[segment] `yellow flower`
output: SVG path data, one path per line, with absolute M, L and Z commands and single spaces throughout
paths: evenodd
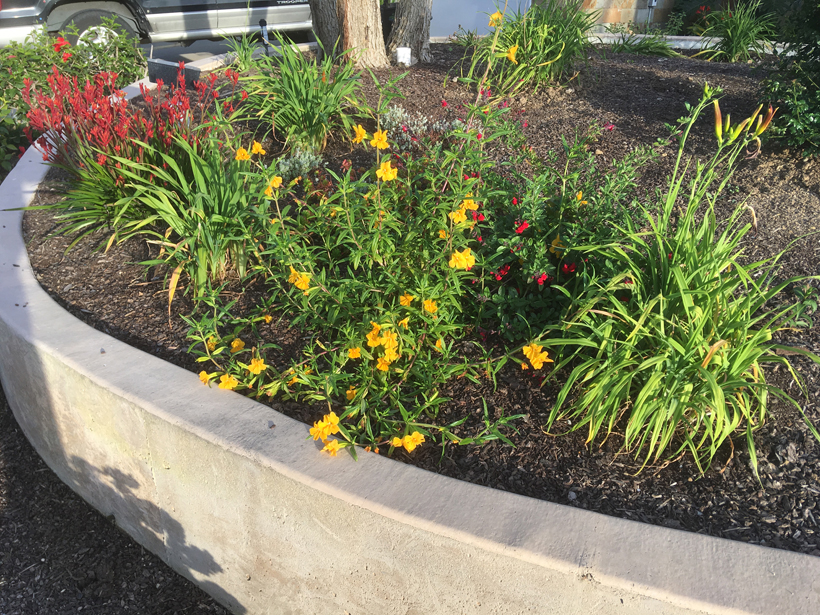
M 367 342 L 369 347 L 377 347 L 382 344 L 379 334 L 381 326 L 371 321 L 371 324 L 373 327 L 372 331 L 366 335 Z
M 356 347 L 348 350 L 348 357 L 352 359 L 356 359 L 361 357 L 361 351 L 360 347 Z
M 560 235 L 557 235 L 555 239 L 552 242 L 549 251 L 554 254 L 559 254 L 561 250 L 566 246 L 562 243 L 560 239 Z
M 255 375 L 259 374 L 266 369 L 267 369 L 267 365 L 265 364 L 263 359 L 259 358 L 254 358 L 248 367 L 248 371 Z
M 328 440 L 322 450 L 328 452 L 331 456 L 336 457 L 338 452 L 340 448 L 338 441 L 334 439 L 335 440 Z
M 515 57 L 518 49 L 518 45 L 512 45 L 508 50 L 506 56 L 506 58 L 510 61 L 515 64 L 519 64 L 518 63 Z
M 521 368 L 522 370 L 526 370 L 530 368 L 529 367 L 526 363 L 527 362 L 522 362 L 521 364 Z
M 475 264 L 475 258 L 472 254 L 470 248 L 466 248 L 461 252 L 455 251 L 452 255 L 449 261 L 449 266 L 452 268 L 470 270 Z
M 264 155 L 266 154 L 266 150 L 264 150 L 262 146 L 259 142 L 255 141 L 253 141 L 251 152 L 253 154 L 259 154 Z
M 212 336 L 207 339 L 206 345 L 209 352 L 210 351 L 214 351 L 216 347 L 216 339 Z
M 290 268 L 291 273 L 288 279 L 288 281 L 296 286 L 299 290 L 307 291 L 309 287 L 310 277 L 310 273 L 303 273 L 297 272 L 291 265 Z
M 477 210 L 478 206 L 472 198 L 472 193 L 468 193 L 466 198 L 460 206 L 460 209 L 465 210 Z
M 327 424 L 329 433 L 334 434 L 339 433 L 338 423 L 339 423 L 340 418 L 332 411 L 323 417 L 322 421 Z
M 496 11 L 495 13 L 490 16 L 489 27 L 495 28 L 501 25 L 503 19 L 503 15 L 500 11 Z
M 398 360 L 401 357 L 397 351 L 397 345 L 395 346 L 385 346 L 384 356 L 384 360 L 389 364 Z
M 238 380 L 234 376 L 227 374 L 221 376 L 220 381 L 218 388 L 222 389 L 233 390 L 238 384 Z
M 423 435 L 416 431 L 411 434 L 405 436 L 402 440 L 402 444 L 407 451 L 411 452 L 418 446 L 426 440 Z
M 390 361 L 388 361 L 384 358 L 380 357 L 377 361 L 377 368 L 382 371 L 386 371 L 385 372 L 389 370 Z
M 585 200 L 582 200 L 583 196 L 583 192 L 579 191 L 576 196 L 576 200 L 578 205 L 585 205 L 589 203 Z
M 270 186 L 268 186 L 264 192 L 265 196 L 269 199 L 271 199 L 273 198 L 272 187 Z
M 357 392 L 357 390 L 351 386 L 350 386 L 348 390 L 346 392 L 346 397 L 348 401 L 352 401 L 355 397 Z
M 411 303 L 415 298 L 414 296 L 409 294 L 410 293 L 405 292 L 405 294 L 400 297 L 400 304 L 403 306 L 409 306 Z
M 355 144 L 361 143 L 365 139 L 367 134 L 365 130 L 361 125 L 358 125 L 354 128 L 355 134 L 353 142 Z
M 231 346 L 231 353 L 235 353 L 240 351 L 244 349 L 245 343 L 241 339 L 237 338 L 232 341 Z
M 529 359 L 534 369 L 539 370 L 545 362 L 551 363 L 555 361 L 548 358 L 548 354 L 545 350 L 542 353 L 543 347 L 532 342 L 530 345 L 526 346 L 522 349 L 523 354 Z
M 237 151 L 235 156 L 235 160 L 240 161 L 245 161 L 250 160 L 250 156 L 248 152 L 244 148 L 240 147 Z
M 387 160 L 382 163 L 380 167 L 376 172 L 377 177 L 383 181 L 387 182 L 396 179 L 397 175 L 397 168 L 391 168 L 390 160 Z
M 447 231 L 442 229 L 443 230 L 439 230 L 439 235 L 440 239 L 447 239 L 448 235 Z
M 204 370 L 199 373 L 199 379 L 200 379 L 202 383 L 207 385 L 209 383 L 210 377 L 207 372 L 206 373 Z
M 279 176 L 274 176 L 269 182 L 269 186 L 274 189 L 277 189 L 281 187 L 283 179 Z
M 271 315 L 266 314 L 266 315 L 263 316 L 263 318 L 266 324 L 269 324 L 272 320 L 273 319 Z
M 437 306 L 436 302 L 428 299 L 429 300 L 424 300 L 423 304 L 424 310 L 431 313 L 435 313 L 437 310 Z
M 382 130 L 374 133 L 374 138 L 370 141 L 370 145 L 378 149 L 384 149 L 388 148 L 387 135 L 387 130 Z
M 440 337 L 436 342 L 435 346 L 438 351 L 442 351 L 443 345 L 443 341 Z
M 396 448 L 398 448 L 402 447 L 403 443 L 403 442 L 402 438 L 396 437 L 394 437 L 391 441 L 391 445 Z
M 392 347 L 394 348 L 398 346 L 398 337 L 396 331 L 387 330 L 382 334 L 381 338 L 381 342 L 386 349 Z
M 271 218 L 270 221 L 270 223 L 271 225 L 275 225 L 280 222 L 279 219 L 275 218 Z
M 466 222 L 466 215 L 464 209 L 459 209 L 459 210 L 451 212 L 447 215 L 450 217 L 454 224 L 460 224 Z
M 406 317 L 398 322 L 398 324 L 406 329 L 408 328 L 409 324 L 409 317 Z

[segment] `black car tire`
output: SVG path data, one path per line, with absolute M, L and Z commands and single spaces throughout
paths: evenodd
M 131 25 L 124 19 L 120 16 L 106 11 L 96 10 L 87 10 L 76 14 L 64 24 L 64 28 L 72 25 L 76 27 L 77 34 L 67 34 L 66 38 L 72 45 L 76 45 L 79 39 L 88 36 L 94 36 L 96 29 L 104 29 L 103 24 L 103 18 L 113 18 L 118 25 L 125 31 L 127 37 L 133 39 L 138 38 Z

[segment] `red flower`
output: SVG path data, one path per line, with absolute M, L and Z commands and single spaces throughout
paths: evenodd
M 441 106 L 444 108 L 448 107 L 448 102 L 447 104 L 446 100 L 442 100 L 441 102 Z
M 70 43 L 61 36 L 59 36 L 56 43 L 54 43 L 53 47 L 56 53 L 60 53 L 64 47 L 70 46 Z
M 97 163 L 101 166 L 105 165 L 107 161 L 107 157 L 106 155 L 101 153 L 102 154 L 98 154 L 97 159 Z
M 513 197 L 512 202 L 513 205 L 517 205 L 518 203 L 518 201 L 516 197 Z
M 478 218 L 476 219 L 480 222 L 482 222 L 486 219 L 485 218 L 484 214 L 478 214 Z
M 242 100 L 244 100 L 248 98 L 248 94 L 247 91 L 243 90 L 241 96 Z M 199 83 L 198 81 L 197 83 Z
M 615 126 L 610 122 L 608 122 L 603 128 L 608 131 L 612 131 L 613 130 Z
M 477 135 L 477 139 L 480 140 L 481 140 L 483 135 L 481 134 L 483 133 L 478 133 Z
M 576 270 L 576 264 L 574 263 L 569 264 L 565 263 L 562 266 L 562 273 L 566 275 L 573 274 Z
M 515 232 L 518 234 L 522 234 L 529 226 L 529 224 L 526 220 L 517 227 Z
M 537 277 L 537 283 L 542 286 L 546 281 L 548 277 L 546 273 L 544 273 L 539 277 Z
M 62 55 L 62 61 L 65 62 L 72 56 L 72 54 L 68 52 L 64 52 Z

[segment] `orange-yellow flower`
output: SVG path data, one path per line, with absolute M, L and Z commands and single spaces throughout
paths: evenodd
M 408 328 L 409 324 L 409 317 L 406 317 L 398 322 L 398 324 L 406 329 Z
M 373 138 L 370 142 L 371 146 L 381 150 L 388 148 L 387 133 L 386 129 L 380 131 L 376 131 Z
M 245 161 L 250 160 L 250 156 L 247 150 L 241 147 L 237 151 L 235 156 L 235 160 L 240 161 Z
M 426 440 L 423 435 L 417 431 L 416 431 L 411 434 L 405 436 L 402 440 L 402 444 L 407 451 L 407 452 L 411 452 L 418 446 Z
M 423 301 L 423 306 L 424 310 L 432 314 L 436 312 L 438 308 L 436 302 L 428 299 Z
M 497 11 L 490 16 L 489 27 L 495 28 L 501 25 L 503 20 L 503 14 L 499 11 Z
M 273 317 L 271 315 L 267 314 L 263 316 L 263 318 L 266 324 L 268 324 L 272 321 Z
M 578 205 L 586 205 L 589 203 L 585 200 L 582 200 L 583 196 L 583 192 L 579 191 L 576 196 L 576 201 Z
M 222 389 L 233 390 L 238 384 L 238 380 L 234 376 L 227 374 L 221 376 L 220 381 L 218 388 Z
M 272 186 L 268 186 L 265 190 L 264 193 L 266 197 L 266 198 L 271 199 L 273 198 Z
M 371 324 L 373 328 L 370 333 L 367 334 L 366 337 L 369 347 L 378 347 L 381 343 L 381 339 L 379 335 L 381 328 L 381 326 L 376 323 L 371 321 Z
M 206 345 L 209 352 L 210 351 L 214 351 L 216 347 L 216 339 L 212 336 L 207 339 Z
M 337 440 L 333 439 L 334 440 L 328 440 L 322 450 L 328 452 L 330 456 L 336 457 L 339 450 L 340 446 Z
M 290 267 L 291 272 L 288 281 L 296 286 L 299 290 L 307 291 L 309 287 L 310 279 L 310 274 L 302 272 L 303 273 L 298 272 L 291 266 Z
M 518 63 L 515 57 L 518 49 L 518 45 L 514 45 L 509 48 L 507 52 L 506 57 L 509 61 L 515 64 L 519 64 Z
M 379 357 L 377 361 L 377 368 L 382 371 L 386 371 L 385 372 L 389 370 L 390 361 L 389 361 L 382 357 Z
M 389 160 L 387 160 L 382 163 L 380 167 L 376 172 L 377 177 L 383 181 L 387 182 L 396 179 L 398 170 L 397 168 L 392 168 Z
M 266 369 L 267 369 L 267 365 L 265 364 L 263 359 L 259 358 L 254 358 L 248 367 L 248 371 L 255 375 L 259 374 Z
M 203 384 L 208 384 L 211 378 L 208 373 L 203 370 L 199 374 L 199 378 Z
M 253 154 L 259 154 L 264 155 L 266 154 L 266 150 L 264 150 L 262 146 L 259 142 L 255 141 L 253 141 L 251 152 Z
M 409 306 L 411 303 L 415 298 L 414 296 L 409 294 L 410 293 L 405 292 L 400 298 L 400 304 L 403 306 Z
M 548 357 L 548 353 L 546 351 L 542 351 L 543 347 L 532 342 L 530 345 L 526 346 L 522 349 L 523 354 L 529 359 L 534 369 L 538 370 L 542 368 L 545 362 L 550 363 L 555 362 Z
M 346 392 L 346 397 L 348 401 L 352 401 L 355 397 L 358 390 L 351 386 L 350 386 L 348 390 Z
M 551 246 L 549 251 L 554 254 L 560 254 L 561 250 L 566 246 L 561 242 L 560 235 L 557 235 L 555 239 L 551 242 Z
M 464 209 L 459 209 L 448 214 L 454 224 L 460 224 L 466 222 L 466 214 Z
M 282 177 L 278 176 L 274 176 L 270 181 L 269 179 L 269 186 L 274 189 L 277 189 L 281 187 L 282 183 Z
M 245 343 L 241 339 L 237 338 L 232 341 L 231 346 L 231 353 L 235 353 L 240 351 L 244 349 Z
M 365 139 L 367 134 L 365 130 L 361 125 L 357 125 L 354 129 L 355 135 L 353 139 L 353 143 L 356 144 L 361 143 Z
M 403 442 L 402 438 L 396 437 L 394 437 L 391 441 L 391 445 L 396 448 L 398 448 L 402 447 L 403 443 Z
M 439 238 L 442 239 L 447 239 L 448 235 L 447 231 L 442 229 L 443 230 L 439 230 Z
M 457 269 L 463 269 L 470 270 L 475 264 L 475 258 L 472 254 L 470 248 L 465 248 L 462 252 L 454 251 L 449 261 L 449 267 Z
M 463 210 L 477 210 L 478 206 L 472 198 L 472 193 L 468 193 L 465 199 L 459 207 Z
M 348 350 L 348 357 L 352 359 L 356 359 L 361 357 L 361 348 L 359 347 L 355 347 Z
M 440 337 L 436 342 L 435 346 L 438 351 L 442 351 L 443 345 L 443 341 Z
M 521 368 L 522 370 L 526 370 L 530 368 L 529 367 L 526 362 L 522 362 L 521 364 Z

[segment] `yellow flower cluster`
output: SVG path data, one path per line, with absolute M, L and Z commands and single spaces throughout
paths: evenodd
M 419 431 L 414 431 L 413 433 L 407 435 L 402 438 L 394 437 L 391 442 L 391 445 L 396 448 L 404 447 L 408 452 L 412 452 L 416 447 L 420 445 L 425 441 L 425 437 Z
M 530 345 L 524 347 L 522 351 L 525 356 L 530 362 L 535 370 L 538 370 L 542 368 L 544 363 L 553 363 L 554 361 L 548 357 L 547 351 L 543 351 L 543 347 L 532 342 Z M 522 362 L 522 369 L 524 369 L 526 364 Z
M 309 431 L 314 440 L 321 440 L 325 445 L 322 450 L 327 452 L 332 456 L 336 456 L 340 447 L 338 440 L 330 440 L 330 435 L 338 434 L 340 430 L 338 426 L 339 418 L 332 410 L 329 414 L 325 415 L 321 421 L 315 422 L 313 427 Z
M 215 350 L 217 342 L 215 338 L 212 336 L 207 339 L 206 343 L 207 349 L 211 352 Z
M 457 269 L 463 269 L 470 270 L 475 264 L 475 258 L 472 254 L 470 248 L 465 248 L 462 252 L 454 251 L 449 261 L 449 267 Z
M 472 193 L 468 193 L 464 201 L 460 204 L 459 209 L 449 213 L 448 215 L 454 224 L 460 224 L 466 222 L 467 218 L 466 213 L 467 210 L 477 210 L 478 206 L 472 198 Z M 441 238 L 441 231 L 440 236 Z
M 295 285 L 298 289 L 303 290 L 306 294 L 309 287 L 310 279 L 310 273 L 301 272 L 303 273 L 298 272 L 290 265 L 290 275 L 288 279 L 289 282 Z
M 279 176 L 274 176 L 269 182 L 264 194 L 269 199 L 273 198 L 273 189 L 277 189 L 281 187 L 282 183 L 282 178 Z
M 383 356 L 377 359 L 377 368 L 382 371 L 388 371 L 391 364 L 400 358 L 400 354 L 398 351 L 398 334 L 394 331 L 390 330 L 382 331 L 382 327 L 375 322 L 371 322 L 372 328 L 371 332 L 366 335 L 367 342 L 369 347 L 376 348 L 380 346 L 384 348 Z
M 292 374 L 292 377 L 288 380 L 288 385 L 292 385 L 298 382 L 298 377 L 295 373 L 295 370 L 291 367 L 286 374 Z M 304 375 L 309 375 L 312 373 L 312 369 L 308 368 L 304 370 Z
M 387 182 L 396 179 L 398 171 L 398 168 L 392 168 L 389 160 L 382 162 L 380 168 L 376 172 L 377 177 L 381 180 Z

